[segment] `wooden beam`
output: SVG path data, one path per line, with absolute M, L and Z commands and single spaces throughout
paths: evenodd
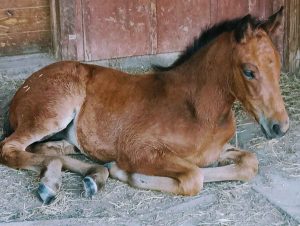
M 0 9 L 0 34 L 15 33 L 29 31 L 41 31 L 50 30 L 49 21 L 49 5 L 44 7 L 30 8 L 22 8 L 6 10 L 4 9 Z
M 49 0 L 11 0 L 7 1 L 5 0 L 1 0 L 0 9 L 9 9 L 24 8 L 28 7 L 32 8 L 36 7 L 47 6 L 48 8 L 49 4 Z
M 53 44 L 54 54 L 56 58 L 64 60 L 84 60 L 84 55 L 83 34 L 82 11 L 81 0 L 50 0 L 51 16 L 51 24 Z
M 3 0 L 0 5 L 0 56 L 34 53 L 37 52 L 48 52 L 51 45 L 50 32 L 49 0 Z
M 32 32 L 13 33 L 4 35 L 0 35 L 0 56 L 4 56 L 20 54 L 28 54 L 40 52 L 48 52 L 51 41 L 51 35 L 50 31 L 34 31 Z
M 61 53 L 60 37 L 60 33 L 59 16 L 59 5 L 57 0 L 50 0 L 50 20 L 52 39 L 52 46 L 53 56 L 54 54 L 55 58 L 60 59 L 62 58 Z
M 284 63 L 287 70 L 291 72 L 295 72 L 299 71 L 300 67 L 300 1 L 298 0 L 287 0 L 285 1 L 286 5 L 286 21 L 285 26 L 286 24 L 285 45 L 285 59 Z

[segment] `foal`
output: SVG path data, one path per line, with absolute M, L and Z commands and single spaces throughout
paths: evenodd
M 130 75 L 111 69 L 69 61 L 52 64 L 31 75 L 15 94 L 10 105 L 8 120 L 11 130 L 5 133 L 6 139 L 2 141 L 0 148 L 0 163 L 15 168 L 35 170 L 41 173 L 41 181 L 38 192 L 42 200 L 47 203 L 53 199 L 61 184 L 61 170 L 65 169 L 82 174 L 86 196 L 94 195 L 105 182 L 109 175 L 139 188 L 159 190 L 184 195 L 194 195 L 201 191 L 204 182 L 231 180 L 248 181 L 257 174 L 258 162 L 255 154 L 231 147 L 227 144 L 235 132 L 235 121 L 232 109 L 233 102 L 237 99 L 260 125 L 267 138 L 275 138 L 284 135 L 289 126 L 289 121 L 280 92 L 279 84 L 280 68 L 280 57 L 269 36 L 275 31 L 281 22 L 283 7 L 265 22 L 249 16 L 223 22 L 205 30 L 174 64 L 167 68 L 159 67 L 154 73 L 141 76 Z M 75 153 L 76 149 L 90 157 L 110 164 L 102 165 L 85 163 L 65 155 Z M 219 162 L 222 166 L 214 168 L 204 168 L 215 162 Z

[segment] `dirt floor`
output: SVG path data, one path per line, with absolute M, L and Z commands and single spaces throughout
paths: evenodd
M 63 185 L 55 201 L 49 206 L 43 206 L 36 196 L 36 191 L 39 180 L 38 175 L 29 171 L 11 169 L 0 165 L 0 224 L 13 222 L 9 225 L 80 225 L 89 223 L 91 225 L 213 225 L 299 225 L 300 219 L 300 101 L 300 74 L 283 74 L 281 81 L 284 96 L 291 120 L 291 128 L 287 135 L 281 139 L 268 141 L 264 138 L 257 125 L 251 121 L 241 109 L 239 105 L 235 106 L 238 124 L 238 130 L 232 143 L 241 147 L 257 153 L 260 163 L 259 175 L 252 181 L 248 183 L 234 182 L 226 182 L 205 184 L 202 193 L 194 197 L 188 197 L 176 196 L 163 193 L 136 189 L 113 179 L 109 179 L 105 187 L 92 199 L 88 199 L 83 196 L 82 177 L 69 172 L 63 172 Z M 53 61 L 49 59 L 44 61 L 29 69 L 2 69 L 0 59 L 0 106 L 4 105 L 5 101 L 23 81 L 27 74 L 38 67 Z

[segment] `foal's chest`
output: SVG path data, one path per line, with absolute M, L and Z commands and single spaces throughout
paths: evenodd
M 218 160 L 221 153 L 224 149 L 224 147 L 230 140 L 233 136 L 235 132 L 235 124 L 234 119 L 232 116 L 232 120 L 229 121 L 224 125 L 213 130 L 208 132 L 202 139 L 200 137 L 200 143 L 198 147 L 194 152 L 194 153 L 186 158 L 188 160 L 193 162 L 200 167 L 205 167 L 217 161 Z

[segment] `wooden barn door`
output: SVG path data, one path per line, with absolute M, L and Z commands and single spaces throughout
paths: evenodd
M 223 20 L 237 17 L 245 15 L 249 13 L 265 18 L 270 15 L 283 4 L 284 0 L 178 0 L 70 0 L 51 0 L 51 5 L 57 22 L 54 22 L 54 26 L 60 23 L 59 34 L 53 38 L 55 44 L 55 37 L 59 37 L 55 45 L 57 56 L 61 56 L 62 59 L 72 59 L 90 61 L 124 57 L 174 52 L 180 51 L 196 37 L 200 34 L 201 30 L 208 26 Z M 275 41 L 281 50 L 283 49 L 283 32 L 274 38 Z
M 0 7 L 0 56 L 15 55 L 49 51 L 51 44 L 50 17 L 49 0 L 1 0 Z

